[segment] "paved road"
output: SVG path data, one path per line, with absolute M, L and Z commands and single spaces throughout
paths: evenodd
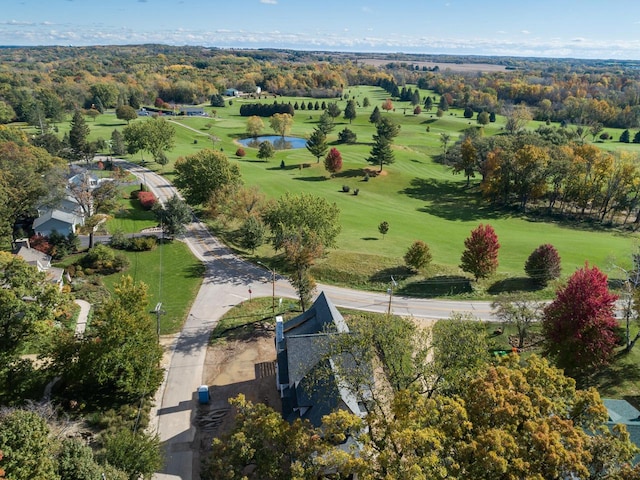
M 192 451 L 195 429 L 193 422 L 196 402 L 195 393 L 202 380 L 206 348 L 210 332 L 221 315 L 237 304 L 249 298 L 249 288 L 255 297 L 272 295 L 272 281 L 271 272 L 240 259 L 210 234 L 202 223 L 195 219 L 184 236 L 184 240 L 191 250 L 204 264 L 206 269 L 202 286 L 194 302 L 184 326 L 172 347 L 173 351 L 165 380 L 157 396 L 157 430 L 165 449 L 167 466 L 153 477 L 159 480 L 177 479 L 190 480 L 198 469 L 197 460 Z M 481 319 L 493 320 L 489 302 L 455 302 L 409 298 L 395 295 L 391 298 L 391 311 L 395 314 L 431 319 L 448 318 L 452 312 L 468 312 Z M 337 306 L 374 312 L 386 312 L 389 307 L 389 295 L 354 290 L 319 284 L 318 291 L 324 291 Z M 145 182 L 162 202 L 176 194 L 176 190 L 163 178 L 147 169 L 134 164 L 122 162 L 124 166 Z M 275 292 L 277 298 L 295 298 L 295 292 L 283 278 L 277 277 Z

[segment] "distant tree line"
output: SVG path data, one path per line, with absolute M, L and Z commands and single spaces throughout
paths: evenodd
M 288 103 L 277 103 L 275 100 L 273 104 L 263 104 L 259 103 L 243 104 L 240 108 L 240 116 L 249 116 L 270 117 L 275 114 L 288 114 L 293 116 L 295 111 L 294 107 Z

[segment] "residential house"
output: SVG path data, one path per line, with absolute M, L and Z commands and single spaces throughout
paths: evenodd
M 330 338 L 333 335 L 349 334 L 349 329 L 343 317 L 322 291 L 309 310 L 284 323 L 281 316 L 276 318 L 276 351 L 277 355 L 276 382 L 281 395 L 283 406 L 283 417 L 290 421 L 299 418 L 308 419 L 314 426 L 320 426 L 322 417 L 337 409 L 345 409 L 358 415 L 364 415 L 364 409 L 351 388 L 347 388 L 335 370 L 335 359 L 327 358 Z M 324 365 L 332 374 L 320 381 L 314 375 L 316 369 Z
M 36 219 L 34 221 L 32 227 L 36 235 L 46 236 L 48 237 L 54 231 L 64 236 L 68 236 L 71 233 L 76 233 L 76 227 L 80 225 L 84 225 L 84 218 L 73 213 L 68 212 L 56 209 L 52 209 L 45 212 Z
M 25 262 L 36 267 L 41 272 L 45 272 L 49 281 L 57 285 L 62 289 L 64 272 L 63 268 L 51 267 L 51 256 L 30 247 L 29 240 L 25 238 L 16 240 L 14 244 L 17 256 L 21 257 Z
M 617 424 L 621 424 L 625 425 L 629 433 L 631 442 L 640 448 L 640 411 L 625 400 L 613 399 L 608 399 L 604 398 L 603 402 L 608 411 L 609 419 L 606 423 L 611 428 Z M 636 455 L 632 463 L 636 464 L 640 462 L 640 455 Z
M 225 96 L 238 97 L 241 95 L 240 91 L 236 90 L 238 89 L 231 88 L 227 88 L 224 93 Z

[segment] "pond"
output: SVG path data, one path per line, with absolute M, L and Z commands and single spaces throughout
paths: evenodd
M 297 149 L 305 147 L 307 140 L 303 138 L 286 136 L 284 137 L 274 135 L 264 136 L 244 138 L 237 141 L 245 147 L 259 148 L 260 143 L 267 141 L 271 142 L 276 150 Z

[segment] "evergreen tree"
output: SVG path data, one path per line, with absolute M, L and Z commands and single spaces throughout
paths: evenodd
M 121 156 L 127 153 L 125 144 L 124 137 L 120 131 L 114 128 L 111 135 L 111 151 L 112 155 L 117 156 Z
M 633 142 L 634 143 L 640 143 L 640 131 L 639 131 L 634 135 Z
M 620 136 L 619 141 L 622 143 L 629 143 L 630 141 L 630 131 L 627 129 L 625 129 Z
M 424 107 L 427 112 L 431 111 L 431 110 L 433 107 L 433 101 L 431 97 L 430 96 L 426 96 L 424 103 Z
M 439 107 L 442 111 L 446 111 L 449 109 L 449 105 L 444 95 L 440 96 Z
M 348 120 L 349 120 L 350 124 L 352 123 L 352 120 L 356 118 L 356 108 L 355 101 L 350 99 L 347 103 L 344 113 L 344 118 Z
M 378 106 L 375 106 L 374 109 L 369 117 L 369 122 L 375 124 L 377 124 L 382 119 L 380 110 Z
M 318 124 L 316 128 L 318 129 L 326 135 L 328 135 L 332 132 L 335 127 L 334 118 L 325 111 L 322 114 L 319 119 Z
M 306 143 L 306 147 L 309 152 L 316 158 L 319 164 L 320 157 L 324 156 L 328 149 L 328 145 L 326 141 L 326 134 L 319 128 L 315 128 Z
M 392 164 L 395 160 L 391 145 L 393 140 L 399 133 L 400 127 L 387 117 L 385 117 L 376 124 L 376 134 L 373 136 L 374 144 L 371 151 L 370 156 L 367 160 L 368 162 L 380 165 L 380 170 L 381 172 L 384 164 Z
M 83 115 L 80 110 L 76 110 L 71 121 L 71 127 L 69 133 L 69 145 L 71 150 L 72 158 L 76 160 L 86 159 L 87 153 L 90 151 L 88 139 L 90 129 L 87 124 Z
M 411 103 L 411 104 L 415 106 L 420 104 L 420 95 L 418 89 L 416 88 L 413 92 L 410 99 Z

